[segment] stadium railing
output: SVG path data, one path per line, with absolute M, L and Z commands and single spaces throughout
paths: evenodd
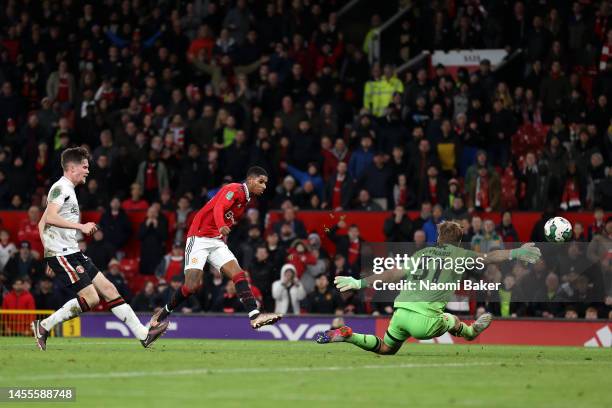
M 16 310 L 0 309 L 0 336 L 8 336 L 12 337 L 21 336 L 31 336 L 32 332 L 30 328 L 30 323 L 34 320 L 39 319 L 43 319 L 52 314 L 55 310 Z M 78 317 L 55 327 L 51 332 L 51 336 L 58 337 L 68 337 L 80 335 L 80 320 Z

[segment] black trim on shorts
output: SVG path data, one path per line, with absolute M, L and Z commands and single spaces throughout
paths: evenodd
M 403 343 L 403 341 L 396 338 L 390 334 L 389 330 L 387 330 L 386 333 L 386 335 L 394 341 L 394 342 L 399 343 Z

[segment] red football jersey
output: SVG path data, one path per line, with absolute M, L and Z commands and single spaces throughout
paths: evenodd
M 236 183 L 230 183 L 221 188 L 210 201 L 206 203 L 204 207 L 199 210 L 192 222 L 188 232 L 187 237 L 195 236 L 200 237 L 219 238 L 223 236 L 218 230 L 223 226 L 231 227 L 238 222 L 246 210 L 250 197 L 246 184 Z

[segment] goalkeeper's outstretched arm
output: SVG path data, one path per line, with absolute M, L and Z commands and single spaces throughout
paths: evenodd
M 395 269 L 393 270 L 387 270 L 379 274 L 373 274 L 365 278 L 359 280 L 351 277 L 341 276 L 335 276 L 334 283 L 338 289 L 342 292 L 350 290 L 357 290 L 366 288 L 372 285 L 374 281 L 391 282 L 398 282 L 406 278 L 406 271 Z
M 536 263 L 541 257 L 540 249 L 536 247 L 534 243 L 525 243 L 519 248 L 508 250 L 495 250 L 488 253 L 479 254 L 479 257 L 482 257 L 485 263 L 499 263 L 511 260 L 518 260 L 530 263 Z

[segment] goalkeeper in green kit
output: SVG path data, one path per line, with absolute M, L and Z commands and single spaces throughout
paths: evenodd
M 468 340 L 473 340 L 491 324 L 492 317 L 490 313 L 483 314 L 471 325 L 461 322 L 456 316 L 443 312 L 453 290 L 444 290 L 444 283 L 456 282 L 457 270 L 439 267 L 418 268 L 411 270 L 399 270 L 387 271 L 382 274 L 375 274 L 360 280 L 351 277 L 337 276 L 334 283 L 341 292 L 366 288 L 374 285 L 375 281 L 397 282 L 402 280 L 411 281 L 418 281 L 419 285 L 412 284 L 411 290 L 402 290 L 395 300 L 394 305 L 395 310 L 383 339 L 371 334 L 353 333 L 351 327 L 345 326 L 319 333 L 315 337 L 315 342 L 322 344 L 337 342 L 346 342 L 351 343 L 365 350 L 381 354 L 395 354 L 409 337 L 422 340 L 437 337 L 447 332 L 455 336 L 462 337 Z M 483 254 L 458 247 L 463 233 L 460 224 L 447 220 L 438 225 L 438 245 L 419 250 L 412 257 L 412 265 L 424 265 L 418 262 L 419 258 L 429 260 L 479 259 L 483 264 L 492 263 L 499 263 L 510 260 L 518 260 L 535 264 L 541 257 L 540 250 L 531 243 L 525 244 L 519 248 L 511 250 L 496 250 Z M 431 283 L 435 284 L 433 289 L 418 289 Z

